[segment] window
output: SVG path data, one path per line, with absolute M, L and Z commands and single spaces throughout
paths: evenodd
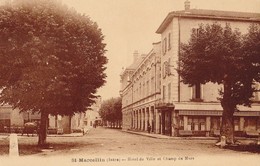
M 163 39 L 162 48 L 163 54 L 165 54 L 167 50 L 167 38 L 165 38 Z
M 196 37 L 200 37 L 199 36 L 201 33 L 201 29 L 197 28 L 193 28 L 192 31 L 192 33 L 196 35 Z
M 166 86 L 163 86 L 163 93 L 162 91 L 163 95 L 162 93 L 163 101 L 164 101 L 166 97 L 165 94 L 166 96 L 165 92 L 166 94 Z
M 154 90 L 155 86 L 155 81 L 153 76 L 151 79 L 151 93 L 154 93 L 155 92 L 155 88 Z
M 137 87 L 136 92 L 136 99 L 138 99 L 138 96 L 139 92 Z
M 169 57 L 167 67 L 167 75 L 170 76 L 171 74 L 171 59 Z
M 188 130 L 201 131 L 205 131 L 206 129 L 205 124 L 206 122 L 205 117 L 189 117 L 188 120 Z
M 201 85 L 202 84 L 198 83 L 197 84 L 193 86 L 192 91 L 192 99 L 201 99 Z
M 166 60 L 163 64 L 163 70 L 162 71 L 163 73 L 162 74 L 164 79 L 167 75 L 168 62 Z
M 145 97 L 146 93 L 145 95 L 146 90 L 145 87 L 145 82 L 143 82 L 143 93 L 142 97 Z
M 150 95 L 150 86 L 149 88 L 150 85 L 148 80 L 147 83 L 147 96 Z
M 234 131 L 239 131 L 240 130 L 239 127 L 240 123 L 240 119 L 238 117 L 234 117 Z
M 213 131 L 218 130 L 220 130 L 220 124 L 221 126 L 220 117 L 211 117 L 211 128 Z
M 200 99 L 201 97 L 201 86 L 202 85 L 199 84 L 195 85 L 195 98 L 196 98 Z
M 171 33 L 169 33 L 168 36 L 168 50 L 172 49 L 171 48 Z
M 140 82 L 139 87 L 139 91 L 140 99 L 142 94 L 141 84 Z
M 166 54 L 167 50 L 167 38 L 164 39 L 164 44 L 165 48 L 164 49 Z
M 245 117 L 244 126 L 245 127 L 244 130 L 249 131 L 257 131 L 255 130 L 259 129 L 259 122 L 258 117 Z
M 169 83 L 168 86 L 168 100 L 170 103 L 171 97 L 171 83 Z

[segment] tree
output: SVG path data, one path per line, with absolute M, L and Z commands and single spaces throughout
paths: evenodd
M 223 110 L 221 129 L 221 136 L 226 136 L 226 144 L 233 144 L 234 142 L 233 113 L 237 110 L 237 105 L 241 105 L 250 106 L 252 102 L 251 100 L 255 89 L 254 84 L 259 81 L 259 40 L 259 26 L 253 25 L 250 27 L 249 34 L 243 36 L 237 29 L 233 30 L 228 23 L 223 29 L 220 24 L 214 23 L 214 24 L 200 25 L 198 29 L 193 29 L 189 43 L 181 45 L 180 68 L 178 71 L 183 80 L 183 82 L 190 85 L 204 84 L 208 82 L 218 83 L 223 85 L 223 89 L 220 90 L 221 97 L 220 99 Z
M 120 123 L 122 120 L 122 98 L 120 97 L 116 97 L 118 98 L 113 98 L 106 100 L 101 104 L 100 113 L 101 116 L 104 121 L 108 121 L 114 123 Z
M 5 74 L 0 74 L 0 87 L 2 91 L 0 95 L 0 103 L 5 104 L 10 104 L 15 108 L 19 108 L 21 112 L 28 110 L 41 113 L 40 131 L 38 145 L 42 146 L 46 144 L 47 123 L 48 115 L 66 115 L 70 116 L 78 112 L 83 112 L 93 103 L 97 89 L 105 83 L 105 79 L 104 66 L 107 62 L 105 55 L 105 46 L 102 33 L 95 22 L 91 21 L 90 18 L 64 6 L 59 1 L 51 0 L 25 0 L 23 1 L 15 0 L 0 7 L 0 59 L 1 63 L 0 68 L 0 72 Z

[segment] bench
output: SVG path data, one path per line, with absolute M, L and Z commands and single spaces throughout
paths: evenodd
M 193 134 L 191 130 L 179 130 L 179 135 L 182 136 L 192 136 Z

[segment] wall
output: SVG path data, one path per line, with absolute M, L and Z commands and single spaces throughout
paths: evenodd
M 179 36 L 178 19 L 174 18 L 167 28 L 165 30 L 161 35 L 162 46 L 161 65 L 161 91 L 163 91 L 163 89 L 164 85 L 166 87 L 165 92 L 165 94 L 166 98 L 164 102 L 168 102 L 167 103 L 180 100 L 179 99 L 178 94 L 178 87 L 179 83 L 178 74 L 176 70 L 178 68 L 177 61 L 178 63 L 179 40 Z M 168 63 L 168 69 L 166 65 L 164 64 Z M 168 73 L 164 71 L 166 71 L 167 69 Z M 163 92 L 162 93 L 162 98 L 163 96 Z M 169 85 L 170 83 L 170 87 L 169 89 Z

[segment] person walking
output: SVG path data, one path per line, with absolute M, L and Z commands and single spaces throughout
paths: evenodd
M 147 126 L 148 132 L 149 134 L 151 131 L 151 126 L 148 122 L 148 128 Z

